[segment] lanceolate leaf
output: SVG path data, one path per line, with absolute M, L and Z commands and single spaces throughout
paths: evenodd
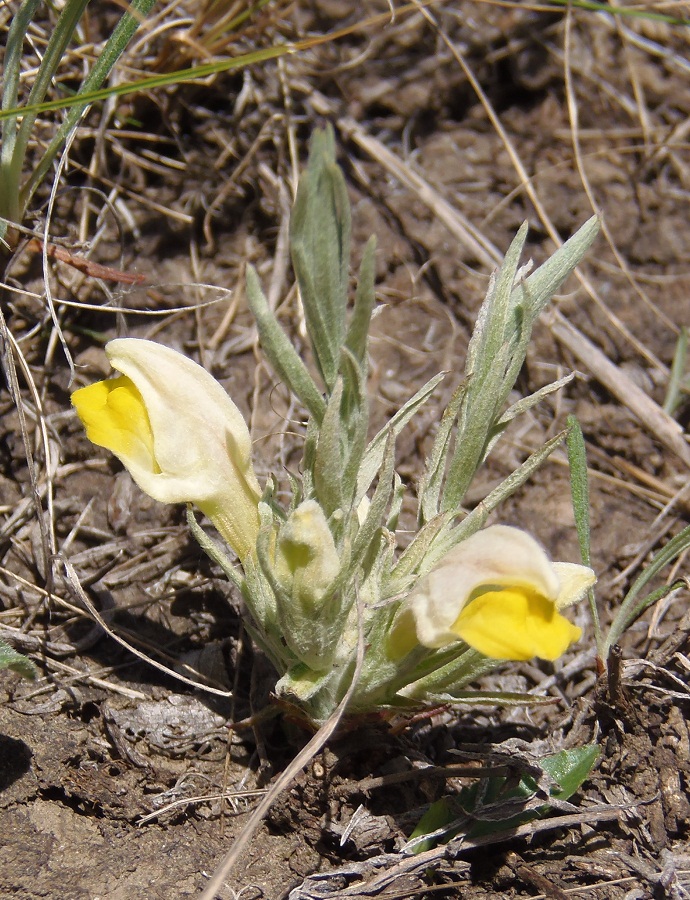
M 247 281 L 247 299 L 257 325 L 262 347 L 275 371 L 307 408 L 318 424 L 322 421 L 326 408 L 326 404 L 322 395 L 297 352 L 278 322 L 261 288 L 257 273 L 252 266 L 248 266 L 246 275 Z
M 598 233 L 599 221 L 593 216 L 548 260 L 526 279 L 513 286 L 521 253 L 526 236 L 526 226 L 522 227 L 513 242 L 481 308 L 469 348 L 465 377 L 469 379 L 467 392 L 460 411 L 455 451 L 450 464 L 442 501 L 442 510 L 458 509 L 475 472 L 488 453 L 492 431 L 523 364 L 534 321 L 554 294 L 578 264 Z
M 388 436 L 390 432 L 397 436 L 411 419 L 431 396 L 438 385 L 445 377 L 445 373 L 440 373 L 428 381 L 390 420 L 385 427 L 381 429 L 370 443 L 365 452 L 360 469 L 357 488 L 357 497 L 361 498 L 365 495 L 380 468 Z
M 459 410 L 466 392 L 466 385 L 463 381 L 456 389 L 442 417 L 419 489 L 419 499 L 418 521 L 420 525 L 424 525 L 434 518 L 439 512 L 439 503 L 451 439 L 452 430 L 457 418 Z
M 342 426 L 345 437 L 344 446 L 345 459 L 342 488 L 345 506 L 349 506 L 354 501 L 358 475 L 366 445 L 369 422 L 369 401 L 367 392 L 366 371 L 364 365 L 359 363 L 347 348 L 343 348 L 340 365 L 344 387 L 342 409 Z
M 360 268 L 354 306 L 349 323 L 345 344 L 348 349 L 366 370 L 366 356 L 370 323 L 375 301 L 375 266 L 376 238 L 372 236 L 367 243 L 365 247 Z
M 333 389 L 337 375 L 341 349 L 345 336 L 350 250 L 350 207 L 343 175 L 335 160 L 335 141 L 331 127 L 314 133 L 307 170 L 300 181 L 291 219 L 290 238 L 292 258 L 303 302 L 307 327 L 319 370 L 329 392 Z
M 342 382 L 339 378 L 329 399 L 325 414 L 321 423 L 314 462 L 314 483 L 316 491 L 316 497 L 328 517 L 337 509 L 342 509 L 343 505 L 342 483 L 343 469 L 343 455 L 341 425 L 341 408 L 343 389 Z
M 573 236 L 568 240 L 545 262 L 522 283 L 514 287 L 514 292 L 519 296 L 530 317 L 528 324 L 530 328 L 536 318 L 583 258 L 599 232 L 600 224 L 598 217 L 593 216 L 583 224 Z

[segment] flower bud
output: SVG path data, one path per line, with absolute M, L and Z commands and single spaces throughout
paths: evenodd
M 300 504 L 291 514 L 280 530 L 276 556 L 276 574 L 282 586 L 306 612 L 318 615 L 320 603 L 339 571 L 340 561 L 324 512 L 316 500 L 309 500 Z
M 283 629 L 283 635 L 301 661 L 316 670 L 323 670 L 329 666 L 338 647 L 338 632 L 342 627 L 340 597 L 325 598 L 340 570 L 340 559 L 324 513 L 320 505 L 313 499 L 303 502 L 292 512 L 279 531 L 275 555 L 274 573 L 283 591 L 283 598 L 278 607 L 278 613 Z

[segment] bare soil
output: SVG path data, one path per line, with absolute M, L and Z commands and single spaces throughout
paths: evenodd
M 142 495 L 116 461 L 90 445 L 69 406 L 70 390 L 108 373 L 101 344 L 119 334 L 153 338 L 186 351 L 216 374 L 251 421 L 258 473 L 296 470 L 300 457 L 301 415 L 262 359 L 243 295 L 244 265 L 253 262 L 301 350 L 304 344 L 284 239 L 291 193 L 313 126 L 332 121 L 352 199 L 355 266 L 368 235 L 377 234 L 377 316 L 371 342 L 374 425 L 378 426 L 433 373 L 461 371 L 472 324 L 487 285 L 492 256 L 450 227 L 439 197 L 502 253 L 525 218 L 531 227 L 527 250 L 537 264 L 553 250 L 549 227 L 564 240 L 596 209 L 604 215 L 605 232 L 554 308 L 613 364 L 619 381 L 613 386 L 563 338 L 551 313 L 540 322 L 517 389 L 524 396 L 572 369 L 578 378 L 512 428 L 470 490 L 473 504 L 575 413 L 585 432 L 591 473 L 592 549 L 604 624 L 651 553 L 688 523 L 688 454 L 629 404 L 625 386 L 634 383 L 656 404 L 663 404 L 680 327 L 690 325 L 688 28 L 576 10 L 551 13 L 467 1 L 433 7 L 434 21 L 409 13 L 283 60 L 93 110 L 75 140 L 49 225 L 50 241 L 81 257 L 144 279 L 136 285 L 87 273 L 21 246 L 6 262 L 2 306 L 14 347 L 25 426 L 7 384 L 0 390 L 0 635 L 34 658 L 41 672 L 35 684 L 3 672 L 0 686 L 0 897 L 127 900 L 198 897 L 273 773 L 284 768 L 308 737 L 280 717 L 253 730 L 227 727 L 270 704 L 271 673 L 241 631 L 237 598 L 187 534 L 183 510 L 162 506 Z M 683 898 L 690 894 L 689 620 L 686 589 L 659 603 L 624 635 L 619 683 L 598 675 L 587 608 L 573 613 L 586 635 L 562 662 L 506 666 L 486 684 L 550 695 L 555 703 L 536 710 L 445 710 L 393 730 L 369 721 L 331 742 L 281 799 L 227 881 L 224 898 L 410 897 Z M 600 759 L 559 825 L 474 848 L 460 846 L 424 865 L 398 854 L 428 803 L 470 782 L 419 773 L 420 767 L 510 757 L 537 757 L 593 742 L 600 746 Z M 497 520 L 530 529 L 556 559 L 579 560 L 564 454 L 559 452 L 502 509 Z M 321 34 L 389 9 L 385 4 L 318 0 L 247 28 L 227 52 L 306 34 Z M 182 673 L 186 664 L 234 690 L 232 701 L 191 689 L 136 657 L 95 625 L 71 590 L 62 560 L 66 558 L 109 626 L 148 656 Z M 399 471 L 412 487 L 454 381 L 451 376 L 399 441 Z M 27 224 L 43 228 L 48 185 Z M 384 150 L 418 180 L 416 188 L 392 169 Z M 685 427 L 690 407 L 683 400 L 675 417 Z M 76 366 L 73 378 L 60 342 L 63 338 Z M 146 50 L 160 61 L 162 36 Z

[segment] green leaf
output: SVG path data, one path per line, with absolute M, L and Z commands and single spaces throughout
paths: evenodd
M 589 510 L 590 512 L 588 475 L 585 443 L 579 421 L 573 416 L 568 416 L 567 446 L 569 462 L 572 502 L 583 564 L 591 565 Z
M 600 749 L 595 743 L 577 748 L 562 751 L 557 754 L 542 759 L 540 763 L 545 772 L 556 782 L 559 787 L 551 791 L 551 796 L 562 801 L 568 800 L 581 786 L 591 771 L 600 754 Z
M 669 381 L 663 406 L 664 411 L 673 416 L 677 411 L 683 400 L 683 394 L 687 395 L 690 389 L 690 380 L 686 372 L 688 349 L 688 330 L 687 326 L 682 326 L 679 333 L 673 359 Z
M 428 700 L 431 704 L 440 705 L 445 704 L 479 706 L 499 706 L 507 708 L 534 708 L 542 706 L 553 706 L 556 701 L 553 696 L 542 696 L 521 692 L 493 691 L 475 691 L 457 690 L 455 685 L 450 685 L 443 693 L 435 694 L 429 694 Z M 494 667 L 500 663 L 495 662 Z M 463 684 L 468 682 L 464 679 Z
M 360 267 L 354 306 L 351 316 L 345 341 L 345 345 L 366 372 L 367 364 L 367 351 L 369 331 L 373 309 L 375 304 L 375 264 L 376 238 L 372 235 L 365 246 Z
M 598 746 L 593 744 L 570 750 L 566 750 L 538 761 L 541 768 L 556 783 L 549 789 L 550 798 L 560 801 L 566 801 L 577 791 L 588 775 L 600 754 Z M 551 806 L 548 802 L 536 808 L 503 818 L 482 821 L 482 810 L 465 804 L 478 801 L 478 784 L 468 789 L 468 795 L 463 798 L 461 793 L 459 800 L 461 806 L 475 817 L 481 819 L 468 831 L 468 837 L 473 838 L 514 828 L 540 817 L 544 817 L 550 812 Z M 496 804 L 500 801 L 528 800 L 537 794 L 538 785 L 532 777 L 524 775 L 516 787 L 510 788 L 508 779 L 502 777 L 489 779 L 484 795 L 482 805 Z
M 439 512 L 441 491 L 447 463 L 452 431 L 465 395 L 466 385 L 463 381 L 455 390 L 444 412 L 436 434 L 430 456 L 426 463 L 424 475 L 421 480 L 419 489 L 418 524 L 425 525 L 436 517 Z
M 187 523 L 193 536 L 203 551 L 219 566 L 226 576 L 238 589 L 242 588 L 244 580 L 238 570 L 237 565 L 227 556 L 222 548 L 206 534 L 196 520 L 191 504 L 188 504 L 186 513 Z
M 512 786 L 512 780 L 502 776 L 485 779 L 461 790 L 458 795 L 437 801 L 421 819 L 411 836 L 411 840 L 435 832 L 434 837 L 415 845 L 413 851 L 418 853 L 450 840 L 463 831 L 469 839 L 500 833 L 549 814 L 552 804 L 548 802 L 512 815 L 515 806 L 526 805 L 538 796 L 539 786 L 532 776 L 524 774 L 516 786 Z M 593 744 L 558 753 L 540 760 L 539 765 L 554 783 L 549 790 L 550 799 L 562 802 L 568 800 L 580 787 L 589 774 L 600 753 L 599 748 Z M 507 815 L 501 816 L 501 808 L 507 810 Z
M 429 521 L 418 531 L 412 541 L 400 556 L 395 566 L 386 580 L 385 596 L 390 597 L 407 590 L 412 579 L 416 577 L 426 556 L 434 543 L 442 532 L 447 532 L 454 517 L 451 513 L 440 514 Z
M 599 221 L 594 216 L 548 260 L 525 280 L 513 286 L 518 274 L 517 268 L 526 236 L 526 225 L 522 227 L 514 239 L 498 272 L 491 282 L 487 296 L 481 308 L 469 346 L 465 374 L 467 389 L 460 411 L 454 452 L 450 462 L 441 504 L 441 510 L 459 510 L 464 496 L 478 468 L 485 459 L 497 436 L 496 428 L 504 405 L 523 365 L 534 321 L 549 300 L 578 264 L 598 232 Z
M 344 508 L 349 508 L 355 499 L 359 471 L 366 445 L 369 423 L 369 403 L 366 379 L 366 371 L 347 348 L 343 348 L 340 365 L 343 384 L 343 400 L 341 406 L 341 432 L 343 436 L 344 472 L 342 478 L 342 489 L 344 500 Z
M 293 265 L 297 278 L 304 308 L 306 325 L 319 370 L 329 393 L 335 386 L 341 349 L 345 341 L 350 251 L 350 206 L 343 174 L 335 161 L 335 140 L 332 127 L 313 132 L 308 167 L 300 179 L 296 198 L 291 217 L 290 242 Z
M 14 671 L 23 677 L 32 680 L 36 679 L 37 670 L 32 661 L 12 648 L 9 644 L 0 639 L 0 670 L 8 668 Z
M 469 346 L 465 371 L 467 388 L 461 405 L 454 452 L 449 464 L 441 505 L 443 511 L 459 509 L 465 493 L 485 455 L 489 436 L 513 385 L 506 382 L 506 371 L 512 367 L 514 346 L 523 344 L 524 318 L 518 307 L 510 302 L 517 298 L 512 289 L 528 229 L 525 222 L 512 242 L 500 268 L 491 281 L 488 293 L 480 310 Z
M 429 835 L 442 829 L 457 819 L 457 815 L 453 806 L 447 798 L 442 798 L 432 803 L 411 834 L 409 840 L 413 841 L 424 836 Z M 438 843 L 438 839 L 433 838 L 415 843 L 413 850 L 415 854 L 423 853 L 434 848 Z
M 562 443 L 567 433 L 563 431 L 556 435 L 536 451 L 500 484 L 489 493 L 486 498 L 455 527 L 440 530 L 438 536 L 424 557 L 419 569 L 420 576 L 431 570 L 442 557 L 457 544 L 471 535 L 484 525 L 490 513 L 527 481 L 557 447 Z
M 390 501 L 394 489 L 395 437 L 391 430 L 388 437 L 378 482 L 363 522 L 360 526 L 352 546 L 352 556 L 348 572 L 347 581 L 352 579 L 363 558 L 368 552 L 372 542 L 380 532 L 384 513 Z
M 490 454 L 496 444 L 500 439 L 509 423 L 523 413 L 529 410 L 547 396 L 563 387 L 573 379 L 574 375 L 570 374 L 544 387 L 511 405 L 497 420 L 488 437 L 485 458 Z
M 440 373 L 431 379 L 411 398 L 402 407 L 377 434 L 368 445 L 361 464 L 358 478 L 356 498 L 357 502 L 363 498 L 380 469 L 387 440 L 390 432 L 396 438 L 405 426 L 430 397 L 437 386 L 445 378 L 445 373 Z
M 528 396 L 521 399 L 509 407 L 507 411 L 498 419 L 497 425 L 502 429 L 510 422 L 525 412 L 531 409 L 539 403 L 546 397 L 559 390 L 571 382 L 574 378 L 574 372 L 561 378 L 556 381 L 546 385 Z
M 329 518 L 336 510 L 343 508 L 342 479 L 343 475 L 343 462 L 341 424 L 341 407 L 343 391 L 342 380 L 339 378 L 329 399 L 319 431 L 313 470 L 316 498 Z
M 415 668 L 406 674 L 406 683 L 397 689 L 399 694 L 407 698 L 412 698 L 424 703 L 433 703 L 436 696 L 452 691 L 456 693 L 482 676 L 494 670 L 503 663 L 494 659 L 490 659 L 462 642 L 458 642 L 425 655 Z M 444 702 L 453 702 L 447 695 Z
M 516 302 L 521 302 L 529 313 L 529 327 L 584 257 L 600 230 L 600 222 L 598 216 L 593 216 L 578 229 L 578 231 L 568 240 L 546 261 L 522 283 L 515 287 L 513 292 L 521 298 Z
M 332 680 L 333 672 L 318 672 L 311 669 L 303 663 L 297 663 L 279 680 L 276 686 L 276 695 L 284 696 L 300 703 L 304 703 L 310 700 Z
M 398 527 L 399 519 L 402 509 L 405 493 L 405 486 L 397 473 L 394 473 L 394 480 L 393 495 L 385 526 L 392 536 L 392 541 L 394 541 L 394 534 Z M 387 568 L 390 572 L 391 565 Z
M 262 348 L 277 374 L 304 405 L 318 424 L 322 421 L 326 408 L 325 400 L 294 347 L 281 327 L 262 290 L 256 270 L 249 264 L 246 273 L 247 301 L 256 322 Z
M 591 566 L 590 530 L 590 512 L 588 474 L 586 448 L 581 428 L 577 419 L 573 416 L 569 416 L 567 422 L 568 426 L 567 441 L 572 502 L 582 561 L 586 565 Z M 590 589 L 587 593 L 589 606 L 593 621 L 597 651 L 600 659 L 605 658 L 602 633 L 594 591 Z

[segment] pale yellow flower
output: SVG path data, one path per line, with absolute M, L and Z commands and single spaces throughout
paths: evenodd
M 393 625 L 389 642 L 391 654 L 399 658 L 418 643 L 429 648 L 440 648 L 460 639 L 484 655 L 495 659 L 524 660 L 536 657 L 553 661 L 581 636 L 581 630 L 562 615 L 560 610 L 580 599 L 596 580 L 594 572 L 584 565 L 551 562 L 542 548 L 529 534 L 517 528 L 495 525 L 478 532 L 456 546 L 441 559 L 437 566 L 417 583 L 405 602 Z
M 245 420 L 220 384 L 204 369 L 180 353 L 157 343 L 135 339 L 116 339 L 107 344 L 106 353 L 112 365 L 122 375 L 74 391 L 72 402 L 92 442 L 113 452 L 127 468 L 140 488 L 156 500 L 167 503 L 193 503 L 210 518 L 220 533 L 241 559 L 253 552 L 259 529 L 258 505 L 260 490 L 251 461 L 251 440 Z

